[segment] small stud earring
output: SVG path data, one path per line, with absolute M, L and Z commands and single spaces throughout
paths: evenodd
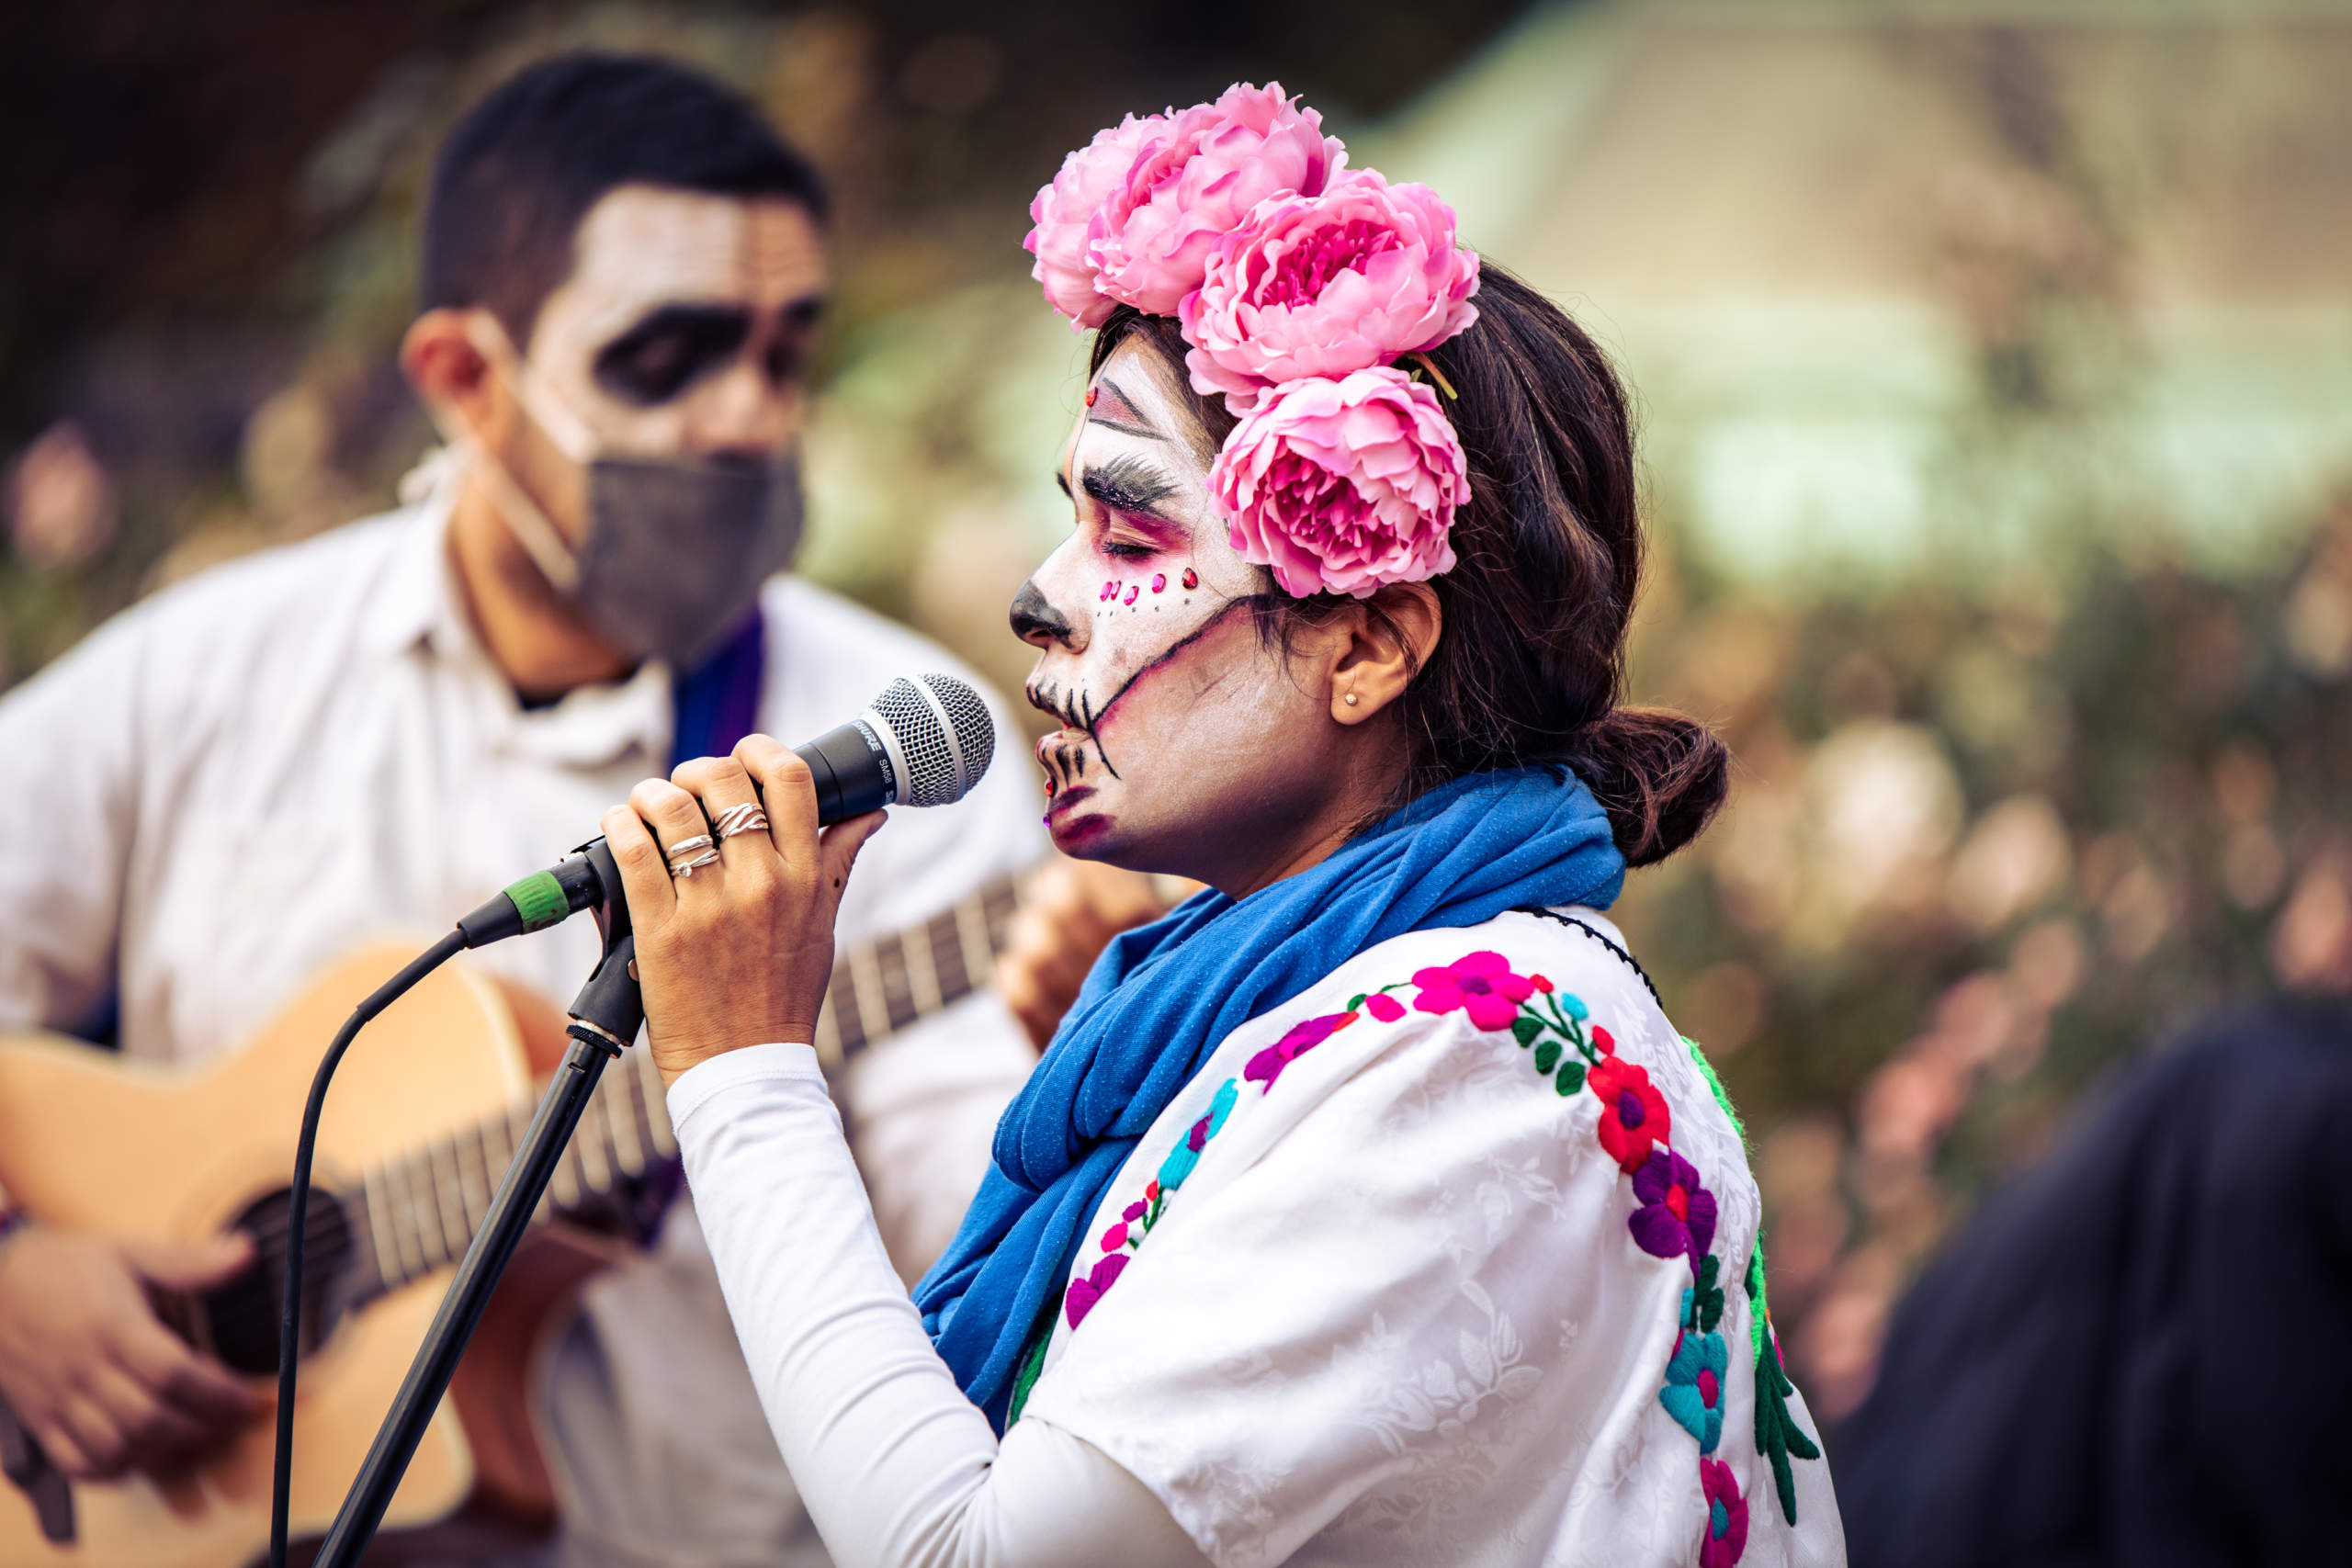
M 1353 706 L 1358 705 L 1359 698 L 1357 694 L 1351 692 L 1344 694 L 1343 700 L 1347 705 Z

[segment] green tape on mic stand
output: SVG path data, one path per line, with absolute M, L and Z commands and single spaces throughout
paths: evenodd
M 522 919 L 525 932 L 536 931 L 560 923 L 571 912 L 564 888 L 551 872 L 542 870 L 512 884 L 503 891 Z

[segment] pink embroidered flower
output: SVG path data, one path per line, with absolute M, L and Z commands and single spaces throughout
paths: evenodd
M 1120 1250 L 1099 1259 L 1086 1278 L 1072 1280 L 1065 1294 L 1065 1314 L 1068 1324 L 1073 1330 L 1079 1325 L 1127 1265 L 1131 1254 Z
M 1629 1229 L 1642 1249 L 1657 1258 L 1686 1257 L 1695 1270 L 1711 1246 L 1717 1220 L 1717 1200 L 1701 1185 L 1695 1168 L 1680 1156 L 1664 1148 L 1656 1148 L 1633 1177 L 1634 1192 L 1641 1206 L 1629 1219 Z
M 1415 1003 L 1416 1010 L 1440 1014 L 1465 1009 L 1475 1027 L 1487 1031 L 1508 1030 L 1518 1017 L 1519 1004 L 1532 993 L 1531 980 L 1512 973 L 1505 957 L 1491 952 L 1474 952 L 1447 966 L 1420 969 L 1412 978 L 1419 992 Z
M 1365 1009 L 1376 1021 L 1392 1022 L 1404 1016 L 1405 1008 L 1395 998 L 1384 992 L 1371 993 L 1365 999 Z
M 1269 567 L 1283 591 L 1300 598 L 1326 591 L 1365 599 L 1382 584 L 1425 581 L 1453 568 L 1456 558 L 1447 539 L 1455 511 L 1470 498 L 1464 448 L 1432 390 L 1390 367 L 1355 370 L 1340 380 L 1308 378 L 1273 388 L 1229 434 L 1210 470 L 1211 491 L 1227 516 L 1230 540 L 1244 560 Z
M 1129 1223 L 1124 1220 L 1110 1226 L 1100 1239 L 1101 1249 L 1105 1252 L 1115 1252 L 1124 1248 L 1128 1239 Z
M 1744 1553 L 1748 1524 L 1748 1506 L 1740 1495 L 1735 1474 L 1724 1461 L 1702 1458 L 1700 1461 L 1702 1486 L 1709 1516 L 1699 1555 L 1700 1568 L 1734 1568 Z
M 1246 1065 L 1243 1077 L 1246 1081 L 1261 1081 L 1270 1090 L 1286 1066 L 1299 1055 L 1319 1044 L 1330 1035 L 1356 1021 L 1360 1015 L 1353 1010 L 1306 1020 L 1294 1026 L 1280 1040 L 1254 1054 Z
M 1604 1149 L 1629 1173 L 1639 1170 L 1652 1155 L 1654 1145 L 1670 1136 L 1670 1116 L 1664 1098 L 1650 1082 L 1643 1067 L 1611 1056 L 1592 1066 L 1586 1081 L 1601 1101 L 1602 1112 L 1597 1134 Z
M 1225 393 L 1230 412 L 1244 414 L 1272 384 L 1311 376 L 1335 377 L 1394 361 L 1399 355 L 1433 347 L 1474 323 L 1479 258 L 1456 245 L 1454 212 L 1424 186 L 1390 184 L 1374 170 L 1336 177 L 1320 194 L 1279 197 L 1261 203 L 1209 250 L 1200 288 L 1180 306 L 1193 386 L 1203 394 Z
M 1128 173 L 1146 142 L 1169 124 L 1167 116 L 1130 117 L 1097 134 L 1087 147 L 1069 153 L 1053 181 L 1039 189 L 1029 209 L 1034 224 L 1023 245 L 1036 256 L 1031 275 L 1041 283 L 1046 299 L 1056 310 L 1072 319 L 1073 330 L 1098 327 L 1116 304 L 1098 290 L 1093 243 L 1100 238 L 1106 209 L 1126 187 Z
M 1289 194 L 1318 195 L 1346 162 L 1343 143 L 1321 133 L 1319 114 L 1297 107 L 1275 83 L 1261 88 L 1237 83 L 1217 100 L 1167 116 L 1148 135 L 1127 171 L 1124 187 L 1114 192 L 1101 212 L 1101 227 L 1089 250 L 1098 271 L 1095 288 L 1149 314 L 1174 316 L 1185 296 L 1201 285 L 1209 251 L 1264 199 Z

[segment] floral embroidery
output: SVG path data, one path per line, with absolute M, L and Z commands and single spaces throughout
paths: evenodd
M 1633 1189 L 1641 1205 L 1628 1222 L 1633 1236 L 1645 1251 L 1660 1258 L 1688 1256 L 1695 1275 L 1712 1244 L 1717 1215 L 1716 1199 L 1700 1183 L 1696 1170 L 1680 1155 L 1657 1147 L 1633 1178 Z
M 1414 1004 L 1416 1010 L 1436 1014 L 1466 1010 L 1473 1023 L 1483 1031 L 1498 1031 L 1511 1027 L 1520 1011 L 1519 1005 L 1537 991 L 1532 978 L 1512 974 L 1507 960 L 1493 952 L 1476 952 L 1444 967 L 1423 968 L 1411 980 L 1420 992 Z
M 1629 1175 L 1641 1169 L 1651 1156 L 1656 1145 L 1668 1140 L 1672 1119 L 1661 1094 L 1651 1083 L 1644 1067 L 1612 1058 L 1594 1066 L 1589 1080 L 1603 1107 L 1599 1134 L 1600 1144 Z
M 1713 1455 L 1719 1442 L 1723 1425 L 1722 1382 L 1728 1370 L 1728 1351 L 1721 1334 L 1686 1331 L 1679 1336 L 1667 1369 L 1667 1381 L 1659 1394 L 1660 1404 L 1698 1443 L 1702 1455 Z
M 1702 1486 L 1709 1511 L 1706 1532 L 1700 1551 L 1700 1568 L 1732 1568 L 1743 1554 L 1748 1525 L 1748 1506 L 1739 1494 L 1736 1477 L 1728 1464 L 1710 1458 L 1700 1461 Z
M 1540 974 L 1519 975 L 1502 954 L 1484 950 L 1351 998 L 1344 1011 L 1304 1020 L 1249 1059 L 1239 1078 L 1223 1082 L 1204 1114 L 1163 1157 L 1158 1175 L 1098 1239 L 1102 1257 L 1065 1292 L 1064 1315 L 1074 1329 L 1115 1280 L 1237 1105 L 1242 1082 L 1259 1083 L 1262 1098 L 1293 1061 L 1367 1014 L 1379 1022 L 1396 1022 L 1408 1010 L 1391 992 L 1413 988 L 1412 1010 L 1439 1015 L 1460 1011 L 1483 1032 L 1509 1032 L 1563 1098 L 1590 1089 L 1600 1103 L 1596 1140 L 1630 1179 L 1635 1207 L 1627 1223 L 1632 1240 L 1648 1256 L 1687 1260 L 1693 1282 L 1681 1292 L 1676 1337 L 1657 1398 L 1668 1414 L 1696 1442 L 1707 1518 L 1700 1568 L 1734 1568 L 1744 1553 L 1749 1512 L 1731 1466 L 1713 1457 L 1721 1440 L 1729 1350 L 1718 1326 L 1724 1309 L 1722 1262 L 1713 1253 L 1719 1204 L 1693 1165 L 1671 1146 L 1672 1112 L 1643 1066 L 1619 1058 L 1611 1032 L 1591 1021 L 1589 1004 Z M 1781 1511 L 1792 1526 L 1797 1518 L 1790 1455 L 1815 1460 L 1820 1451 L 1788 1412 L 1789 1383 L 1765 1305 L 1760 1237 L 1745 1276 L 1757 1374 L 1756 1442 L 1771 1465 Z M 1745 1133 L 1710 1064 L 1686 1041 L 1706 1083 L 1744 1142 Z

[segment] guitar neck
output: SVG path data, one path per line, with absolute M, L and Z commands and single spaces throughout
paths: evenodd
M 356 1235 L 355 1300 L 365 1300 L 453 1264 L 462 1257 L 536 1111 L 533 1100 L 365 1173 L 358 1192 L 342 1194 Z M 1001 876 L 937 916 L 848 953 L 836 963 L 812 1043 L 828 1072 L 880 1040 L 984 987 L 1018 902 L 1013 881 Z M 635 1049 L 606 1071 L 560 1160 L 536 1217 L 544 1220 L 609 1205 L 617 1189 L 677 1154 L 662 1087 L 648 1050 Z

